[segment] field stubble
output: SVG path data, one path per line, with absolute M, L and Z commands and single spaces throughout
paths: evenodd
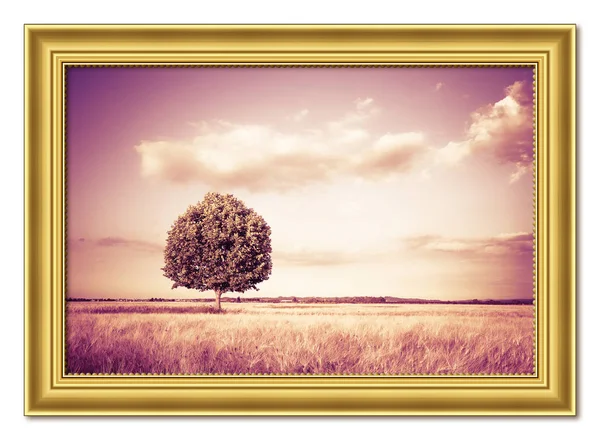
M 534 307 L 529 305 L 366 305 L 344 304 L 324 305 L 240 304 L 226 303 L 224 314 L 211 314 L 206 305 L 187 303 L 69 303 L 67 307 L 66 330 L 66 373 L 130 374 L 134 373 L 157 374 L 378 374 L 395 375 L 418 374 L 532 374 L 534 370 Z

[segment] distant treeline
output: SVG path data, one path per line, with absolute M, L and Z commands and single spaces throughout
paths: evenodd
M 533 304 L 533 299 L 521 299 L 499 300 L 486 299 L 486 300 L 473 299 L 469 300 L 433 300 L 414 298 L 401 298 L 388 296 L 384 297 L 293 297 L 259 298 L 227 297 L 221 298 L 221 302 L 240 303 L 287 303 L 310 304 L 418 304 L 458 304 L 503 305 L 529 305 Z M 70 302 L 194 302 L 207 303 L 214 302 L 214 298 L 180 299 L 161 298 L 139 299 L 119 299 L 103 298 L 99 299 L 81 298 L 66 298 Z

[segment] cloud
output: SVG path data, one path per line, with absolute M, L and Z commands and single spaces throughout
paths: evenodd
M 290 119 L 295 122 L 299 122 L 301 121 L 308 115 L 309 111 L 308 109 L 303 109 L 298 112 L 290 116 L 289 119 Z
M 510 176 L 509 183 L 513 184 L 514 183 L 518 181 L 523 176 L 531 169 L 531 165 L 529 166 L 525 166 L 518 164 L 516 169 Z
M 532 233 L 522 232 L 515 233 L 507 233 L 489 237 L 477 238 L 451 238 L 432 235 L 426 235 L 410 237 L 404 239 L 405 246 L 410 250 L 419 252 L 430 253 L 441 255 L 456 255 L 465 258 L 483 258 L 506 257 L 510 258 L 521 257 L 528 259 L 533 259 L 533 250 L 534 242 Z
M 435 162 L 439 164 L 452 165 L 458 164 L 471 155 L 486 154 L 500 164 L 512 164 L 516 167 L 509 180 L 512 184 L 532 169 L 534 151 L 533 130 L 533 109 L 532 105 L 533 95 L 532 83 L 520 81 L 511 85 L 505 89 L 505 97 L 497 102 L 480 108 L 470 115 L 470 124 L 466 131 L 464 140 L 456 142 L 450 142 L 436 152 Z
M 436 92 L 440 90 L 444 87 L 445 84 L 442 82 L 438 82 L 435 86 L 435 90 Z
M 458 164 L 472 153 L 471 145 L 469 141 L 464 141 L 462 142 L 450 142 L 444 147 L 436 151 L 435 156 L 435 163 L 450 166 Z
M 297 266 L 338 266 L 359 263 L 370 263 L 378 261 L 388 261 L 397 257 L 397 253 L 379 248 L 371 247 L 367 249 L 344 249 L 340 248 L 331 250 L 317 249 L 313 248 L 309 249 L 300 248 L 300 249 L 281 250 L 275 249 L 272 255 L 273 259 L 274 265 Z
M 370 123 L 382 112 L 371 97 L 356 99 L 350 109 L 338 117 L 317 126 L 299 128 L 293 132 L 285 132 L 267 124 L 242 124 L 221 120 L 203 121 L 195 124 L 198 134 L 191 139 L 158 140 L 142 141 L 134 147 L 141 160 L 141 172 L 143 176 L 181 184 L 202 183 L 214 190 L 246 189 L 253 192 L 288 191 L 303 186 L 345 177 L 357 177 L 370 180 L 386 179 L 410 172 L 420 165 L 421 176 L 430 176 L 429 168 L 437 166 L 450 167 L 461 163 L 471 157 L 486 157 L 499 165 L 509 164 L 515 167 L 507 180 L 512 184 L 531 171 L 533 161 L 533 131 L 532 84 L 525 82 L 516 82 L 505 89 L 505 96 L 498 102 L 481 107 L 471 114 L 463 139 L 449 142 L 441 148 L 430 148 L 423 133 L 416 132 L 372 134 Z M 303 109 L 288 118 L 299 123 L 309 114 L 309 109 Z M 444 83 L 437 83 L 436 89 L 443 87 Z
M 104 237 L 93 242 L 96 246 L 103 247 L 117 247 L 126 248 L 138 251 L 155 253 L 153 252 L 163 252 L 164 246 L 160 244 L 141 240 L 128 239 L 119 237 Z M 84 239 L 79 239 L 80 243 Z
M 203 183 L 217 190 L 243 188 L 252 191 L 284 191 L 308 184 L 327 181 L 335 177 L 358 176 L 375 179 L 405 172 L 409 170 L 420 155 L 426 151 L 424 135 L 417 133 L 388 133 L 378 138 L 373 136 L 366 127 L 366 123 L 380 113 L 372 98 L 355 99 L 353 108 L 337 119 L 327 122 L 320 127 L 300 130 L 294 133 L 285 133 L 267 125 L 238 124 L 227 121 L 204 121 L 197 125 L 199 133 L 193 139 L 165 141 L 143 141 L 134 147 L 141 159 L 141 171 L 143 176 L 157 178 L 176 183 Z
M 198 182 L 207 184 L 216 189 L 245 188 L 252 191 L 279 190 L 286 190 L 302 184 L 328 180 L 331 174 L 337 172 L 343 165 L 344 158 L 331 154 L 323 144 L 321 152 L 317 147 L 320 142 L 319 138 L 309 134 L 302 136 L 286 136 L 267 127 L 235 125 L 221 130 L 217 126 L 212 133 L 198 137 L 190 143 L 178 142 L 144 142 L 135 147 L 142 158 L 142 175 L 152 177 L 157 177 L 171 182 L 180 183 Z M 301 145 L 308 146 L 302 152 Z
M 393 134 L 388 133 L 379 138 L 374 144 L 373 148 L 358 158 L 356 168 L 364 177 L 380 177 L 399 172 L 404 172 L 409 171 L 416 162 L 420 154 L 424 152 L 425 139 L 422 133 L 413 132 L 409 133 Z
M 369 112 L 373 111 L 373 104 L 374 100 L 371 98 L 367 98 L 363 99 L 359 98 L 354 101 L 357 111 L 360 112 L 368 111 Z
M 275 249 L 273 255 L 274 265 L 297 266 L 338 266 L 359 263 L 388 262 L 397 261 L 409 261 L 419 256 L 428 258 L 451 258 L 462 261 L 466 260 L 488 264 L 496 264 L 517 263 L 526 270 L 529 263 L 533 264 L 533 257 L 534 241 L 532 233 L 522 232 L 506 233 L 493 236 L 474 238 L 446 237 L 438 235 L 418 235 L 401 238 L 401 247 L 382 243 L 377 246 L 359 250 L 340 249 L 334 250 L 306 249 L 279 250 Z
M 330 136 L 332 141 L 342 144 L 368 140 L 370 136 L 369 132 L 363 127 L 366 122 L 380 113 L 380 109 L 374 105 L 373 98 L 359 99 L 354 100 L 354 108 L 342 117 L 336 120 L 327 123 L 327 132 Z
M 358 262 L 362 260 L 360 255 L 351 253 L 330 251 L 310 251 L 277 251 L 273 253 L 274 265 L 281 264 L 289 266 L 332 266 L 343 265 Z

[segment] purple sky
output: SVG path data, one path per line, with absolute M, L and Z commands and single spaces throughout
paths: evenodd
M 527 68 L 366 68 L 355 69 L 161 68 L 69 68 L 67 82 L 67 234 L 68 295 L 95 297 L 197 297 L 211 294 L 170 289 L 170 282 L 162 276 L 162 249 L 168 228 L 179 214 L 213 190 L 233 193 L 262 215 L 273 228 L 274 273 L 255 295 L 377 295 L 451 299 L 532 297 L 532 241 L 532 70 Z

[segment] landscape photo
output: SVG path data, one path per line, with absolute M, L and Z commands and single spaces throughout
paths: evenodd
M 530 67 L 225 67 L 175 66 L 119 67 L 67 67 L 65 109 L 66 211 L 65 374 L 250 375 L 534 375 L 536 346 L 534 167 L 534 70 Z

